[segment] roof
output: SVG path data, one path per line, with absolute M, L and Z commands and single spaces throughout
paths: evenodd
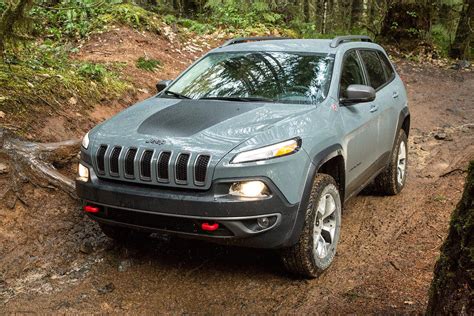
M 265 40 L 260 39 L 257 41 L 251 41 L 226 45 L 220 47 L 213 50 L 213 52 L 227 52 L 250 51 L 274 51 L 297 52 L 328 53 L 335 53 L 343 47 L 346 48 L 360 47 L 371 48 L 376 48 L 380 49 L 379 45 L 370 42 L 354 41 L 340 43 L 337 47 L 332 47 L 333 39 L 273 39 Z

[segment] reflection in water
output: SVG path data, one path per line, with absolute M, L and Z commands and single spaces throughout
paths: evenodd
M 193 99 L 208 98 L 262 98 L 285 103 L 315 104 L 325 99 L 328 91 L 332 73 L 333 57 L 329 55 L 303 53 L 271 52 L 233 52 L 231 53 L 216 53 L 210 54 L 194 66 L 170 87 L 170 91 L 184 95 Z

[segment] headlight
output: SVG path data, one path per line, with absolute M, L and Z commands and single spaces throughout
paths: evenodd
M 82 140 L 82 146 L 86 149 L 88 148 L 89 144 L 89 138 L 88 134 L 90 133 L 86 133 Z
M 76 179 L 83 182 L 87 182 L 89 179 L 89 169 L 85 166 L 80 163 L 79 162 L 78 169 L 78 176 Z
M 265 183 L 261 181 L 248 181 L 244 182 L 237 182 L 232 184 L 229 190 L 229 194 L 236 196 L 249 197 L 264 197 L 269 195 L 269 191 Z
M 232 159 L 231 163 L 235 164 L 238 163 L 249 162 L 269 159 L 288 155 L 292 154 L 296 152 L 300 149 L 301 145 L 301 139 L 296 138 L 294 139 L 288 140 L 280 143 L 264 147 L 257 149 L 244 152 L 238 154 Z

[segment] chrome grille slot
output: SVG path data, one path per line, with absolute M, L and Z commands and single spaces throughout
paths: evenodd
M 137 149 L 135 148 L 130 148 L 127 153 L 125 157 L 125 165 L 124 163 L 125 169 L 125 177 L 132 178 L 134 178 L 135 175 L 134 170 L 134 162 L 137 151 Z
M 98 173 L 101 174 L 105 174 L 105 157 L 106 151 L 108 147 L 107 145 L 101 145 L 98 150 L 97 155 L 97 165 Z
M 110 175 L 114 176 L 118 176 L 119 174 L 119 158 L 122 148 L 123 147 L 117 146 L 119 147 L 114 147 L 110 156 L 110 164 L 109 162 Z
M 144 180 L 150 181 L 151 179 L 151 162 L 153 154 L 153 150 L 145 150 L 143 153 L 140 163 L 141 178 Z
M 176 179 L 176 183 L 181 184 L 186 184 L 187 182 L 188 174 L 187 169 L 188 163 L 190 156 L 191 155 L 183 153 L 178 155 L 176 162 L 175 170 L 176 176 L 175 174 Z
M 159 157 L 157 167 L 158 180 L 161 181 L 169 181 L 169 164 L 171 156 L 171 152 L 162 152 Z
M 195 184 L 200 186 L 204 185 L 206 178 L 207 168 L 210 160 L 210 156 L 208 155 L 199 155 L 196 160 L 194 168 L 194 174 Z

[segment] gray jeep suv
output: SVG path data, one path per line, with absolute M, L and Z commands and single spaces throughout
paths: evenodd
M 173 81 L 162 81 L 157 84 L 158 94 L 125 110 L 92 129 L 83 139 L 78 177 L 76 181 L 77 193 L 84 203 L 84 211 L 99 223 L 104 233 L 117 240 L 126 240 L 138 232 L 169 234 L 249 247 L 279 249 L 284 265 L 289 271 L 308 277 L 315 277 L 328 267 L 334 258 L 340 234 L 341 212 L 344 202 L 371 183 L 382 193 L 390 195 L 399 193 L 405 185 L 407 165 L 407 139 L 410 121 L 405 88 L 382 47 L 363 36 L 346 36 L 328 40 L 312 40 L 269 38 L 243 38 L 231 40 L 206 54 Z

